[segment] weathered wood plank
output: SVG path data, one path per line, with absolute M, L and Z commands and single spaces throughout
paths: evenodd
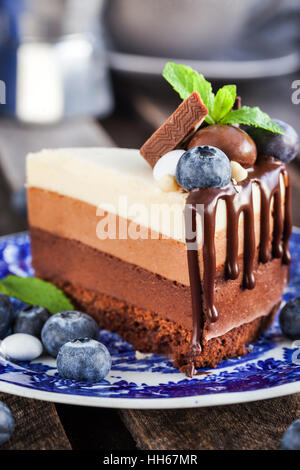
M 10 189 L 0 169 L 0 236 L 11 233 L 22 231 L 27 228 L 27 221 L 25 217 L 20 215 L 13 212 L 10 204 L 10 200 L 11 194 Z
M 98 126 L 93 119 L 87 118 L 68 120 L 58 124 L 46 126 L 41 125 L 31 126 L 8 120 L 1 120 L 0 149 L 0 163 L 7 180 L 13 190 L 18 190 L 24 185 L 25 179 L 25 158 L 27 153 L 41 150 L 43 148 L 74 147 L 113 146 L 112 141 L 102 127 Z
M 159 450 L 240 450 L 279 449 L 282 435 L 290 423 L 300 415 L 300 394 L 275 399 L 235 405 L 193 409 L 167 410 L 122 410 L 120 414 L 124 422 L 130 431 L 140 449 Z
M 15 431 L 11 439 L 0 447 L 1 450 L 70 450 L 71 446 L 59 419 L 54 404 L 0 393 L 0 400 L 7 404 L 11 410 L 15 420 Z

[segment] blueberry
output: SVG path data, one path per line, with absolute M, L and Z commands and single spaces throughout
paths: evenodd
M 42 328 L 41 338 L 44 345 L 49 354 L 56 357 L 61 346 L 67 342 L 76 339 L 84 337 L 98 339 L 99 333 L 99 328 L 95 320 L 86 314 L 76 311 L 67 311 L 58 313 L 50 317 Z
M 13 320 L 14 314 L 13 304 L 12 303 L 10 299 L 5 295 L 1 293 L 0 294 L 0 339 L 3 339 L 8 333 Z
M 282 309 L 280 313 L 279 320 L 281 329 L 284 334 L 288 337 L 295 340 L 300 338 L 300 296 L 289 301 Z
M 57 366 L 58 372 L 62 377 L 79 381 L 94 382 L 99 382 L 106 376 L 111 368 L 111 356 L 105 345 L 92 339 L 86 338 L 81 338 L 65 343 L 60 349 L 57 358 Z
M 294 128 L 288 124 L 275 118 L 273 121 L 283 129 L 284 135 L 274 133 L 260 128 L 248 127 L 246 130 L 255 142 L 258 150 L 258 155 L 272 156 L 286 163 L 288 163 L 296 157 L 299 152 L 300 144 L 298 135 Z
M 10 439 L 14 431 L 14 419 L 10 410 L 3 402 L 0 402 L 0 445 L 4 443 Z
M 195 188 L 218 187 L 223 187 L 229 184 L 231 176 L 231 170 L 230 161 L 223 151 L 215 147 L 206 145 L 194 147 L 188 150 L 183 154 L 178 162 L 176 169 L 176 179 L 179 185 L 188 191 Z
M 300 419 L 296 419 L 288 428 L 285 432 L 282 439 L 282 443 L 281 446 L 283 450 L 300 450 Z
M 16 314 L 14 324 L 13 333 L 25 333 L 40 338 L 43 326 L 50 316 L 49 312 L 45 308 L 38 306 L 33 306 L 29 305 L 24 308 L 20 310 Z

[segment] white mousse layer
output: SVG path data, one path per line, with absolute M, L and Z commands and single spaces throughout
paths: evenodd
M 139 225 L 149 228 L 166 236 L 185 243 L 184 210 L 187 194 L 179 191 L 173 192 L 164 192 L 157 185 L 154 179 L 152 170 L 145 160 L 141 157 L 138 150 L 114 148 L 65 148 L 67 149 L 46 150 L 36 153 L 29 154 L 27 158 L 27 186 L 51 191 L 83 201 L 132 221 Z M 226 229 L 226 207 L 224 201 L 220 201 L 217 209 L 216 232 Z M 253 196 L 255 213 L 260 214 L 260 193 L 258 188 L 254 187 Z M 202 241 L 202 235 L 201 224 L 199 224 L 198 241 L 201 247 Z

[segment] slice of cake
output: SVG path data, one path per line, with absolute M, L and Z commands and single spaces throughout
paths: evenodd
M 138 350 L 173 354 L 179 365 L 184 365 L 193 333 L 198 335 L 198 318 L 193 319 L 193 300 L 197 305 L 197 290 L 198 276 L 193 273 L 190 279 L 184 229 L 184 215 L 187 193 L 162 191 L 154 183 L 151 170 L 136 150 L 108 149 L 81 149 L 47 150 L 29 156 L 27 162 L 28 208 L 32 246 L 33 266 L 37 276 L 51 281 L 64 289 L 81 309 L 93 315 L 102 327 L 119 333 Z M 216 269 L 215 280 L 209 278 L 206 282 L 214 282 L 214 304 L 219 314 L 219 321 L 211 323 L 208 319 L 203 326 L 205 346 L 197 358 L 197 366 L 214 365 L 223 358 L 245 353 L 245 344 L 256 338 L 272 321 L 288 278 L 288 267 L 278 258 L 258 266 L 259 238 L 261 222 L 259 188 L 254 185 L 254 228 L 257 238 L 254 248 L 253 271 L 256 282 L 255 290 L 241 289 L 243 274 L 243 224 L 241 218 L 239 226 L 240 241 L 237 251 L 237 267 L 233 256 L 233 271 L 239 269 L 238 278 L 225 281 L 224 266 L 226 259 L 226 243 L 227 223 L 225 202 L 221 200 L 217 208 L 215 235 Z M 162 208 L 161 217 L 152 217 L 149 222 L 137 204 L 151 211 L 151 204 Z M 201 230 L 197 230 L 200 248 L 203 243 Z M 198 254 L 199 264 L 203 267 L 201 247 Z M 187 252 L 193 256 L 195 251 L 191 250 Z M 247 231 L 246 243 L 250 242 Z M 197 198 L 198 193 L 190 193 Z
M 218 123 L 200 126 L 209 112 L 198 95 L 191 105 L 199 108 L 190 117 L 188 104 L 179 120 L 176 112 L 143 146 L 143 159 L 138 150 L 103 148 L 46 150 L 27 156 L 28 209 L 34 270 L 37 276 L 50 281 L 62 288 L 79 308 L 93 316 L 101 327 L 118 333 L 139 351 L 162 353 L 172 356 L 176 365 L 192 376 L 195 367 L 214 366 L 223 359 L 247 353 L 246 345 L 256 339 L 272 322 L 279 306 L 284 288 L 287 284 L 290 258 L 288 244 L 291 231 L 290 184 L 285 163 L 278 159 L 257 154 L 257 147 L 250 136 L 236 126 Z M 271 122 L 279 136 L 283 129 Z M 231 110 L 236 99 L 232 96 Z

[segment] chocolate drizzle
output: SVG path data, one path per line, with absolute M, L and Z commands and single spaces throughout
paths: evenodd
M 191 191 L 186 203 L 185 212 L 186 238 L 193 311 L 193 331 L 190 356 L 190 375 L 194 369 L 193 358 L 200 352 L 203 339 L 203 329 L 205 321 L 214 322 L 218 320 L 218 313 L 214 304 L 214 293 L 216 269 L 215 235 L 216 215 L 218 201 L 222 199 L 226 202 L 227 218 L 227 240 L 225 270 L 224 274 L 227 279 L 237 279 L 239 275 L 238 251 L 239 241 L 239 216 L 244 213 L 244 241 L 243 274 L 242 288 L 251 289 L 255 288 L 254 264 L 256 253 L 256 249 L 253 198 L 253 184 L 257 184 L 259 188 L 261 197 L 260 228 L 260 239 L 258 261 L 264 263 L 273 258 L 282 258 L 282 263 L 289 264 L 291 260 L 288 243 L 292 228 L 291 207 L 291 191 L 288 172 L 284 163 L 269 157 L 261 158 L 259 163 L 249 170 L 247 179 L 238 185 L 230 184 L 224 188 L 214 188 L 196 189 Z M 203 222 L 203 277 L 200 273 L 197 242 L 197 212 Z M 285 187 L 284 208 L 284 215 L 282 210 L 283 198 L 281 187 L 281 174 L 283 178 Z M 270 244 L 271 217 L 273 217 L 273 229 L 271 249 Z M 271 215 L 271 205 L 273 199 L 273 210 Z

